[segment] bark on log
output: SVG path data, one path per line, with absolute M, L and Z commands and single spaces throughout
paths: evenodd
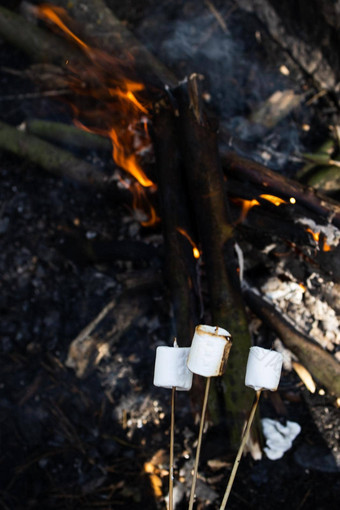
M 258 294 L 248 288 L 244 290 L 244 296 L 248 305 L 258 317 L 262 319 L 275 331 L 286 346 L 298 357 L 301 362 L 321 385 L 326 388 L 328 392 L 336 397 L 340 397 L 340 365 L 333 357 L 305 335 L 297 331 L 279 312 L 274 305 L 270 303 Z
M 38 165 L 54 175 L 71 179 L 81 184 L 93 187 L 101 191 L 114 194 L 119 195 L 115 182 L 110 181 L 110 179 L 94 166 L 77 158 L 70 153 L 36 137 L 23 132 L 12 126 L 0 121 L 0 148 L 10 152 L 33 163 Z
M 33 135 L 53 143 L 60 144 L 64 146 L 79 149 L 112 152 L 112 143 L 109 139 L 99 135 L 85 131 L 74 126 L 57 122 L 48 121 L 37 119 L 33 119 L 26 122 L 26 132 Z
M 230 439 L 232 448 L 238 444 L 244 418 L 249 409 L 252 393 L 245 388 L 242 376 L 245 369 L 249 348 L 251 344 L 246 315 L 240 289 L 234 250 L 233 231 L 229 218 L 223 191 L 223 175 L 220 163 L 217 138 L 217 126 L 214 118 L 208 118 L 201 105 L 201 97 L 198 91 L 199 84 L 196 76 L 192 76 L 187 83 L 179 87 L 175 92 L 179 107 L 178 128 L 181 141 L 188 191 L 194 212 L 203 254 L 209 290 L 209 307 L 211 311 L 211 323 L 225 328 L 230 331 L 234 338 L 226 372 L 222 384 L 213 385 L 211 399 L 210 412 L 214 419 L 214 423 L 218 422 L 217 416 L 229 422 L 228 428 L 231 432 Z
M 193 256 L 193 248 L 183 232 L 193 238 L 192 228 L 189 216 L 185 182 L 183 177 L 181 156 L 180 156 L 176 131 L 175 119 L 171 109 L 164 100 L 155 106 L 152 127 L 155 150 L 157 174 L 157 182 L 159 186 L 159 196 L 161 204 L 161 214 L 165 246 L 166 278 L 171 294 L 175 321 L 174 328 L 174 334 L 180 346 L 190 346 L 195 326 L 198 322 L 197 291 L 197 273 L 196 262 Z
M 340 228 L 340 204 L 320 194 L 311 188 L 294 181 L 272 171 L 259 163 L 249 160 L 232 152 L 224 152 L 222 156 L 222 163 L 225 174 L 236 180 L 245 181 L 255 185 L 261 187 L 263 193 L 270 193 L 288 200 L 288 202 L 290 197 L 295 197 L 297 205 L 301 204 L 305 208 L 318 215 L 326 221 Z

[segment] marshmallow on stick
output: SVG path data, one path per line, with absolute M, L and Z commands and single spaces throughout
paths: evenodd
M 283 359 L 282 354 L 274 351 L 258 347 L 251 347 L 248 358 L 245 381 L 245 385 L 252 388 L 256 391 L 255 397 L 241 442 L 233 467 L 221 505 L 219 510 L 224 510 L 228 500 L 237 471 L 246 442 L 247 442 L 250 430 L 260 398 L 262 390 L 276 391 L 279 384 L 281 374 Z
M 283 358 L 281 353 L 255 346 L 250 348 L 246 370 L 245 385 L 252 388 L 256 391 L 266 389 L 264 390 L 276 391 L 280 380 Z
M 206 385 L 202 409 L 194 469 L 188 510 L 193 510 L 194 500 L 198 472 L 199 456 L 202 442 L 204 423 L 210 386 L 211 377 L 222 375 L 225 369 L 232 343 L 230 333 L 223 328 L 204 325 L 198 325 L 195 329 L 195 333 L 193 338 L 188 360 L 188 368 L 194 373 L 206 377 Z
M 191 348 L 178 347 L 175 341 L 174 347 L 162 346 L 157 347 L 154 371 L 154 385 L 170 389 L 174 387 L 179 391 L 190 391 L 192 384 L 192 380 L 193 374 L 187 369 L 187 361 L 190 349 Z
M 186 366 L 190 348 L 179 348 L 175 339 L 173 347 L 165 346 L 159 346 L 156 350 L 156 354 L 154 372 L 154 385 L 172 390 L 171 401 L 170 447 L 169 476 L 169 502 L 168 509 L 173 510 L 173 494 L 174 472 L 174 439 L 175 417 L 175 396 L 176 390 L 181 391 L 189 391 L 191 388 L 193 375 Z
M 188 361 L 188 368 L 192 372 L 205 377 L 218 376 L 223 374 L 229 354 L 232 343 L 230 333 L 223 328 L 204 325 L 200 325 L 195 328 L 195 332 L 190 350 Z

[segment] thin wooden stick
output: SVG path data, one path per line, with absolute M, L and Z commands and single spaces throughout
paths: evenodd
M 194 470 L 193 478 L 190 497 L 188 510 L 192 510 L 193 508 L 194 499 L 197 479 L 199 459 L 202 441 L 204 425 L 206 411 L 211 379 L 211 377 L 207 377 L 206 381 L 206 385 L 204 398 L 202 410 L 198 440 Z
M 241 442 L 232 470 L 228 483 L 221 506 L 220 505 L 220 510 L 224 510 L 226 506 L 232 487 L 240 462 L 244 447 L 248 439 L 249 433 L 255 414 L 259 401 L 262 390 L 258 390 L 255 397 L 250 413 L 244 433 Z
M 169 473 L 169 510 L 173 510 L 173 492 L 174 470 L 174 434 L 175 412 L 175 398 L 176 388 L 172 386 L 171 405 L 171 413 L 170 436 L 170 450 Z

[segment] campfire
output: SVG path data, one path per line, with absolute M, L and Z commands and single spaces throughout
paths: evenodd
M 120 339 L 141 323 L 148 327 L 155 347 L 169 345 L 176 336 L 179 347 L 189 348 L 197 325 L 201 323 L 216 325 L 232 333 L 233 343 L 225 374 L 211 382 L 207 419 L 210 427 L 223 430 L 228 454 L 235 455 L 251 404 L 253 393 L 243 385 L 249 349 L 254 345 L 283 354 L 285 374 L 307 392 L 326 396 L 335 408 L 340 405 L 340 360 L 339 293 L 340 211 L 338 199 L 338 126 L 332 126 L 332 144 L 283 156 L 275 152 L 270 133 L 298 106 L 323 100 L 333 104 L 332 84 L 325 83 L 321 68 L 315 73 L 313 94 L 282 91 L 257 106 L 246 120 L 226 118 L 223 105 L 218 105 L 218 85 L 200 69 L 192 69 L 183 76 L 168 67 L 144 46 L 101 0 L 96 0 L 90 10 L 80 2 L 57 1 L 48 4 L 23 3 L 20 11 L 0 8 L 0 35 L 10 44 L 28 53 L 32 63 L 18 75 L 34 87 L 27 97 L 38 97 L 62 112 L 61 118 L 50 120 L 48 114 L 21 119 L 20 127 L 5 116 L 0 122 L 0 149 L 48 173 L 105 203 L 116 203 L 123 209 L 112 236 L 108 228 L 101 238 L 89 228 L 84 236 L 76 213 L 67 225 L 61 223 L 54 233 L 64 254 L 71 253 L 72 264 L 91 263 L 100 269 L 113 261 L 121 271 L 115 271 L 115 294 L 100 300 L 100 304 L 67 342 L 66 357 L 60 364 L 82 382 L 99 372 L 106 399 L 114 405 L 130 440 L 150 421 L 161 422 L 155 410 L 144 415 L 142 410 L 127 411 L 115 402 L 114 377 L 109 367 Z M 142 472 L 150 481 L 154 500 L 161 500 L 166 492 L 161 462 L 148 455 Z M 189 396 L 180 396 L 179 406 L 190 408 L 190 416 L 199 415 L 204 389 L 196 376 Z M 259 415 L 245 447 L 254 459 L 262 457 L 262 439 Z M 212 2 L 204 2 L 212 29 L 227 33 L 229 28 Z M 151 315 L 156 300 L 165 318 L 166 333 L 154 337 Z M 282 412 L 285 396 L 265 392 L 263 400 Z M 188 473 L 178 476 L 188 497 Z M 209 30 L 196 47 L 210 46 Z M 306 64 L 294 54 L 295 64 L 306 73 Z M 245 2 L 239 2 L 248 14 L 256 8 Z M 280 72 L 285 80 L 291 71 L 281 65 Z M 4 65 L 5 74 L 13 77 L 14 70 Z M 267 21 L 264 13 L 256 13 L 263 24 Z M 309 130 L 304 123 L 301 129 L 306 134 Z M 288 41 L 284 51 L 292 51 Z M 179 22 L 178 32 L 185 29 Z M 185 456 L 181 461 L 185 472 Z

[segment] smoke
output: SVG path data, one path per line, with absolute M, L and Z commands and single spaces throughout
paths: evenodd
M 211 105 L 217 113 L 223 128 L 229 131 L 231 139 L 241 141 L 242 153 L 270 166 L 276 170 L 297 162 L 295 154 L 303 151 L 303 145 L 301 141 L 301 125 L 310 121 L 310 111 L 303 107 L 303 101 L 295 104 L 285 112 L 269 127 L 258 115 L 254 121 L 254 114 L 277 92 L 292 91 L 292 94 L 302 94 L 300 87 L 303 83 L 288 73 L 280 73 L 280 67 L 287 64 L 281 54 L 281 61 L 276 54 L 268 55 L 267 49 L 272 43 L 263 44 L 263 28 L 254 15 L 238 9 L 230 15 L 230 4 L 220 7 L 220 14 L 226 22 L 224 29 L 210 10 L 196 8 L 187 12 L 180 9 L 170 12 L 165 10 L 163 5 L 159 12 L 149 15 L 156 17 L 160 23 L 157 27 L 141 24 L 138 31 L 151 51 L 157 55 L 159 59 L 171 68 L 180 80 L 194 72 L 202 74 L 205 78 L 203 85 L 207 94 L 211 97 Z

